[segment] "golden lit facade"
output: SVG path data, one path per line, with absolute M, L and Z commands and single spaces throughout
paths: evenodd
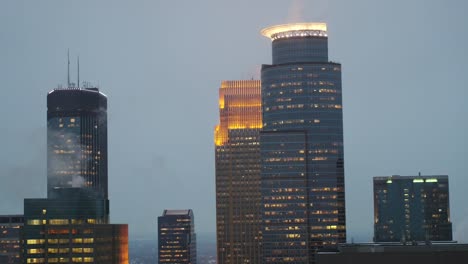
M 260 225 L 261 221 L 260 208 L 261 199 L 260 192 L 260 158 L 259 133 L 262 126 L 261 117 L 261 85 L 259 80 L 240 80 L 238 81 L 223 81 L 219 90 L 219 100 L 220 122 L 215 128 L 216 188 L 217 232 L 217 255 L 219 264 L 228 263 L 261 263 L 261 234 Z
M 335 248 L 337 244 L 346 242 L 344 180 L 343 128 L 341 78 L 341 64 L 328 62 L 328 37 L 325 23 L 299 23 L 269 27 L 261 33 L 272 40 L 272 53 L 273 63 L 269 65 L 262 65 L 261 77 L 262 87 L 262 114 L 263 128 L 260 136 L 261 164 L 262 220 L 263 263 L 315 263 L 315 251 L 324 248 Z

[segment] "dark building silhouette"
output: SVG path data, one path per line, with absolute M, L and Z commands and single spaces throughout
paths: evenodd
M 261 85 L 259 80 L 241 80 L 239 81 L 223 81 L 219 90 L 219 100 L 220 122 L 216 127 L 215 132 L 216 180 L 217 243 L 217 250 L 218 264 L 231 263 L 261 263 L 261 223 L 260 162 L 260 155 L 259 136 L 262 125 L 261 118 Z
M 443 244 L 435 244 L 416 243 L 408 245 L 385 243 L 383 244 L 352 244 L 340 245 L 338 251 L 334 252 L 319 252 L 317 255 L 317 264 L 346 264 L 350 263 L 369 264 L 373 264 L 377 263 L 382 264 L 416 264 L 459 264 L 468 262 L 468 245 L 451 243 Z
M 5 264 L 17 264 L 22 263 L 21 255 L 20 240 L 20 231 L 24 223 L 24 219 L 23 215 L 0 215 L 0 263 Z
M 192 210 L 188 209 L 189 210 L 164 210 L 163 215 L 158 218 L 158 260 L 160 264 L 166 263 L 189 264 L 197 264 L 196 242 L 196 238 L 194 222 L 194 216 Z
M 262 34 L 272 40 L 272 51 L 273 63 L 269 65 L 262 65 L 261 75 L 262 89 L 262 115 L 263 127 L 260 138 L 261 160 L 261 180 L 263 231 L 263 263 L 313 263 L 316 250 L 335 246 L 346 241 L 343 136 L 342 94 L 341 83 L 341 64 L 328 61 L 328 39 L 326 23 L 297 23 L 270 27 L 262 30 Z
M 96 88 L 65 88 L 63 89 L 55 89 L 47 95 L 47 139 L 48 197 L 53 197 L 54 190 L 61 188 L 84 188 L 92 190 L 94 197 L 108 199 L 107 134 L 107 97 Z
M 374 177 L 374 242 L 425 241 L 448 241 L 452 240 L 452 225 L 450 221 L 449 194 L 449 189 L 448 176 L 404 176 Z

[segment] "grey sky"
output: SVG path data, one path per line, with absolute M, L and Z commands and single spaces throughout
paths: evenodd
M 338 0 L 288 1 L 284 0 L 190 1 L 90 1 L 43 1 L 0 0 L 0 120 L 2 124 L 0 135 L 0 214 L 22 213 L 23 198 L 46 197 L 46 96 L 48 91 L 66 82 L 66 52 L 80 56 L 81 78 L 99 86 L 109 99 L 109 186 L 112 223 L 130 223 L 130 237 L 156 238 L 156 220 L 165 208 L 192 208 L 195 212 L 197 233 L 215 233 L 215 206 L 213 129 L 218 120 L 217 97 L 221 80 L 248 79 L 259 76 L 260 64 L 271 64 L 271 43 L 258 32 L 264 27 L 281 23 L 301 21 L 324 21 L 328 23 L 330 59 L 343 64 L 343 86 L 348 240 L 371 241 L 373 229 L 372 176 L 383 175 L 449 174 L 451 211 L 455 239 L 468 243 L 468 210 L 466 206 L 468 182 L 467 66 L 468 28 L 468 2 L 464 0 Z M 74 81 L 76 68 L 73 57 L 71 68 Z

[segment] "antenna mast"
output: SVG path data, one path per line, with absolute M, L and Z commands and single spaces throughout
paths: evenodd
M 80 68 L 79 59 L 79 55 L 77 58 L 77 86 L 79 89 L 80 85 Z
M 67 55 L 68 60 L 67 71 L 67 88 L 70 88 L 70 61 L 69 54 L 69 50 L 68 48 Z

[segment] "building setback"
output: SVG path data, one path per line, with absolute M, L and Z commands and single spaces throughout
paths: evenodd
M 374 177 L 374 242 L 424 241 L 448 241 L 452 240 L 452 225 L 450 221 L 449 192 L 448 176 L 404 176 Z
M 189 209 L 187 210 L 164 210 L 163 215 L 158 218 L 158 260 L 160 264 L 166 263 L 189 264 L 197 264 L 196 239 L 193 210 Z
M 24 223 L 24 219 L 23 215 L 0 215 L 0 263 L 7 264 L 17 264 L 21 263 L 20 235 L 20 231 Z
M 321 248 L 335 247 L 346 241 L 343 136 L 342 94 L 341 83 L 341 64 L 328 61 L 328 41 L 326 23 L 297 23 L 274 26 L 262 30 L 262 34 L 272 40 L 272 51 L 273 63 L 269 65 L 262 65 L 261 75 L 262 95 L 262 113 L 263 127 L 260 138 L 261 160 L 261 181 L 263 234 L 263 263 L 315 263 L 315 252 Z
M 261 204 L 260 181 L 260 157 L 259 134 L 262 126 L 261 117 L 261 86 L 259 80 L 241 80 L 239 81 L 223 81 L 219 90 L 219 100 L 220 122 L 215 129 L 216 187 L 217 237 L 217 255 L 219 264 L 234 263 L 261 263 L 261 258 L 261 219 L 260 208 Z
M 384 244 L 351 244 L 341 245 L 337 252 L 319 252 L 317 255 L 317 264 L 346 264 L 350 263 L 369 264 L 373 264 L 377 263 L 382 264 L 413 264 L 417 263 L 426 264 L 456 264 L 468 262 L 468 245 L 451 243 L 441 244 L 415 244 L 407 245 L 386 243 Z

